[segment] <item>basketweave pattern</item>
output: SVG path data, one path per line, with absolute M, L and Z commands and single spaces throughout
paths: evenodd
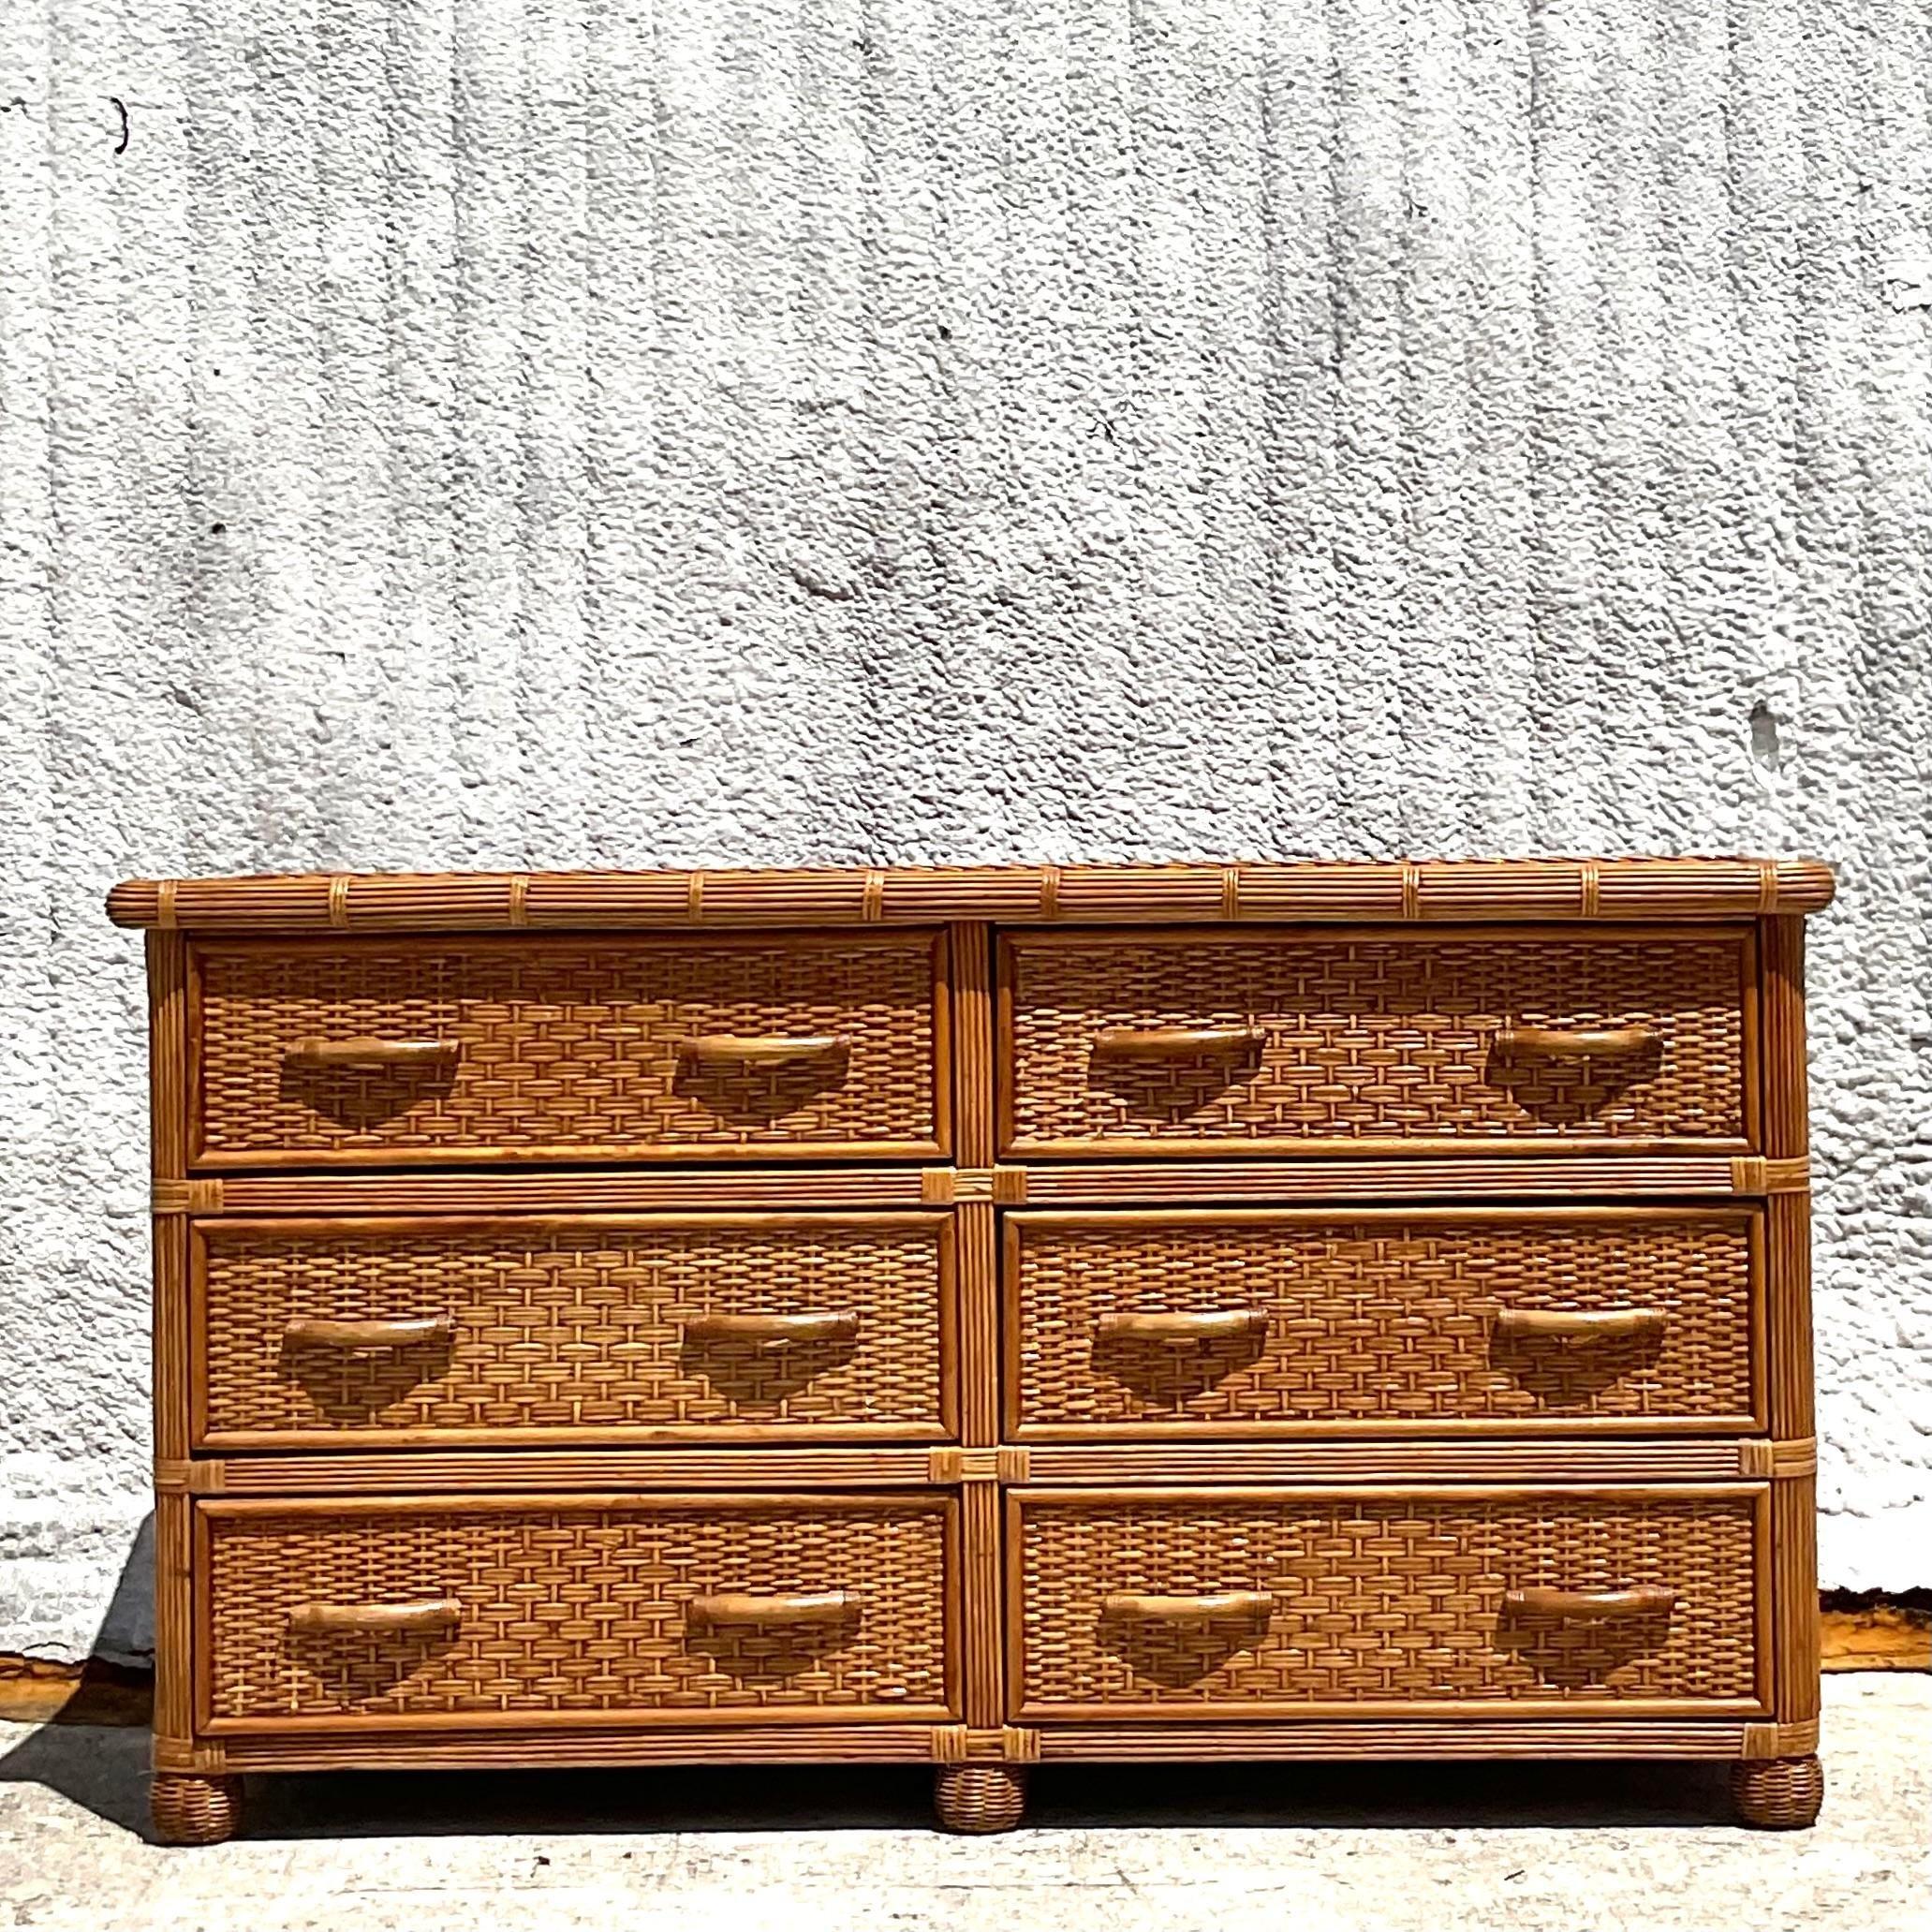
M 1042 941 L 1015 946 L 1011 1092 L 1014 1145 L 1092 1141 L 1655 1136 L 1739 1139 L 1743 1136 L 1743 945 L 1737 938 L 1642 939 L 1190 939 L 1171 944 L 1128 938 L 1103 948 Z M 1094 1046 L 1103 1027 L 1258 1026 L 1267 1037 L 1257 1057 L 1102 1060 Z M 1662 1049 L 1648 1060 L 1499 1058 L 1493 1043 L 1501 1027 L 1653 1026 Z
M 1753 1520 L 1747 1499 L 1580 1500 L 1553 1495 L 1509 1501 L 1393 1498 L 1096 1502 L 1025 1509 L 1022 1550 L 1025 1698 L 1028 1705 L 1309 1703 L 1467 1699 L 1472 1702 L 1748 1699 L 1754 1693 Z M 1667 1617 L 1573 1625 L 1505 1617 L 1502 1598 L 1512 1588 L 1610 1589 L 1649 1585 L 1672 1587 L 1678 1601 Z M 1110 1592 L 1195 1595 L 1233 1590 L 1273 1592 L 1273 1612 L 1242 1623 L 1110 1622 L 1101 1607 Z
M 1018 1381 L 1023 1423 L 1072 1424 L 1189 1421 L 1202 1423 L 1453 1418 L 1742 1417 L 1751 1413 L 1749 1235 L 1740 1218 L 1691 1215 L 1637 1221 L 1297 1221 L 1035 1222 L 1020 1217 Z M 1655 1309 L 1667 1318 L 1660 1335 L 1573 1345 L 1497 1336 L 1494 1320 L 1501 1309 L 1580 1311 Z M 1211 1310 L 1266 1312 L 1265 1334 L 1180 1347 L 1095 1339 L 1103 1315 Z
M 211 1532 L 212 1709 L 219 1717 L 654 1710 L 666 1711 L 945 1705 L 945 1506 L 939 1499 L 914 1497 L 900 1504 L 830 1510 L 799 1499 L 773 1509 L 598 1508 L 316 1519 L 297 1515 L 214 1519 Z M 852 1591 L 856 1611 L 837 1626 L 689 1627 L 685 1607 L 694 1595 L 824 1591 Z M 450 1598 L 462 1603 L 462 1621 L 452 1629 L 415 1634 L 290 1635 L 288 1615 L 296 1605 L 403 1602 Z
M 206 1228 L 205 1349 L 208 1424 L 212 1430 L 497 1429 L 681 1426 L 729 1434 L 735 1425 L 788 1423 L 811 1432 L 859 1422 L 915 1424 L 941 1433 L 940 1276 L 943 1220 L 936 1215 L 919 1223 L 866 1224 L 826 1219 L 771 1226 L 670 1225 L 545 1230 L 535 1239 L 509 1224 L 465 1231 L 278 1233 L 255 1226 Z M 858 1327 L 850 1340 L 799 1344 L 781 1351 L 688 1337 L 686 1325 L 701 1315 L 853 1314 Z M 455 1322 L 450 1341 L 363 1351 L 287 1344 L 291 1320 L 440 1318 Z
M 202 1143 L 210 1152 L 553 1146 L 588 1149 L 934 1140 L 936 1135 L 934 959 L 929 942 L 915 937 L 867 942 L 681 947 L 587 941 L 473 944 L 424 951 L 370 946 L 274 950 L 200 950 Z M 444 1068 L 302 1070 L 285 1064 L 296 1040 L 365 1038 L 456 1040 L 461 1058 Z M 845 1050 L 775 1066 L 694 1063 L 679 1054 L 680 1041 L 710 1034 L 840 1036 Z

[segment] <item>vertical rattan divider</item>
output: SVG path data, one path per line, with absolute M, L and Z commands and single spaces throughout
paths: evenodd
M 146 934 L 149 1001 L 154 1275 L 152 1334 L 154 1377 L 155 1682 L 153 1724 L 153 1811 L 160 1835 L 183 1842 L 214 1842 L 232 1834 L 237 1817 L 237 1781 L 222 1773 L 223 1747 L 197 1737 L 194 1521 L 189 1489 L 192 1383 L 189 1276 L 188 1161 L 193 1067 L 189 1023 L 189 964 L 186 938 L 179 930 L 157 929 Z
M 999 1641 L 1003 1598 L 1001 1526 L 997 1474 L 1000 1283 L 992 1186 L 994 1066 L 990 927 L 982 922 L 957 922 L 950 929 L 956 1096 L 954 1121 L 956 1168 L 951 1181 L 962 1280 L 961 1496 L 964 1553 L 966 1761 L 942 1765 L 936 1780 L 939 1814 L 957 1830 L 997 1830 L 1018 1821 L 1022 1798 L 1015 1772 L 972 1755 L 977 1751 L 1005 1754 L 1003 1657 Z
M 1808 1822 L 1822 1799 L 1822 1777 L 1816 1752 L 1821 1704 L 1821 1668 L 1816 1547 L 1816 1502 L 1809 1186 L 1774 1192 L 1767 1202 L 1770 1318 L 1767 1338 L 1774 1487 L 1772 1625 L 1777 1669 L 1777 1748 L 1740 1762 L 1733 1772 L 1737 1800 L 1748 1815 L 1771 1825 Z M 1800 918 L 1772 916 L 1762 921 L 1764 1145 L 1767 1161 L 1798 1164 L 1808 1159 L 1807 1059 L 1804 985 L 1805 931 Z

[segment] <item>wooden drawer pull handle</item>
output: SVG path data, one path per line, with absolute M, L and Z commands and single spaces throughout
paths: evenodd
M 1651 1026 L 1635 1025 L 1613 1028 L 1504 1027 L 1495 1035 L 1495 1045 L 1502 1051 L 1552 1058 L 1575 1058 L 1628 1056 L 1660 1045 L 1660 1035 Z
M 1664 1311 L 1645 1308 L 1621 1310 L 1578 1311 L 1505 1308 L 1495 1319 L 1494 1333 L 1500 1336 L 1580 1343 L 1640 1336 L 1660 1331 L 1668 1321 Z
M 456 1600 L 439 1599 L 415 1602 L 346 1605 L 313 1603 L 295 1605 L 288 1613 L 288 1631 L 302 1635 L 344 1634 L 397 1634 L 437 1630 L 461 1622 L 462 1607 Z
M 454 1062 L 462 1054 L 462 1042 L 443 1040 L 388 1040 L 373 1038 L 332 1040 L 307 1038 L 295 1041 L 284 1056 L 288 1065 L 319 1069 L 406 1068 L 444 1065 Z
M 1095 1038 L 1095 1051 L 1103 1055 L 1162 1057 L 1205 1056 L 1246 1051 L 1262 1045 L 1266 1037 L 1261 1029 L 1248 1026 L 1168 1026 L 1142 1028 L 1106 1027 Z
M 827 1055 L 847 1050 L 850 1042 L 846 1035 L 773 1036 L 743 1036 L 719 1034 L 688 1038 L 677 1042 L 680 1055 L 705 1062 L 774 1065 Z
M 1174 1596 L 1130 1593 L 1111 1594 L 1103 1599 L 1101 1612 L 1103 1618 L 1171 1622 L 1199 1622 L 1256 1618 L 1271 1613 L 1275 1602 L 1271 1593 L 1258 1591 L 1232 1591 L 1189 1596 Z
M 379 1319 L 347 1320 L 302 1318 L 289 1321 L 285 1330 L 285 1339 L 292 1345 L 358 1349 L 398 1349 L 449 1340 L 453 1335 L 455 1324 L 451 1317 L 440 1316 L 418 1319 Z
M 856 1606 L 855 1600 L 846 1590 L 819 1593 L 760 1595 L 739 1593 L 724 1593 L 692 1598 L 687 1606 L 687 1618 L 692 1623 L 715 1626 L 785 1624 L 831 1624 L 842 1621 Z
M 1155 1342 L 1179 1347 L 1251 1335 L 1266 1331 L 1268 1318 L 1262 1311 L 1236 1310 L 1232 1311 L 1181 1311 L 1152 1313 L 1118 1313 L 1102 1315 L 1096 1323 L 1096 1338 Z
M 1507 1590 L 1502 1600 L 1506 1614 L 1564 1621 L 1606 1621 L 1654 1616 L 1671 1613 L 1677 1600 L 1675 1592 L 1666 1587 L 1647 1585 L 1617 1590 L 1580 1591 L 1538 1587 Z
M 858 1334 L 859 1318 L 853 1313 L 810 1312 L 699 1316 L 684 1324 L 685 1335 L 698 1341 L 740 1342 L 758 1346 L 764 1352 L 774 1352 L 818 1342 L 850 1339 Z

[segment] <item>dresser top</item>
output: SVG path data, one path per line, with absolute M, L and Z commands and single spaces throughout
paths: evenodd
M 989 920 L 1015 923 L 1622 921 L 1729 919 L 1816 912 L 1834 893 L 1833 870 L 1818 860 L 1736 858 L 1570 859 L 1282 863 L 433 874 L 315 874 L 122 882 L 108 894 L 108 915 L 122 927 L 190 930 L 236 936 L 329 933 L 833 926 Z

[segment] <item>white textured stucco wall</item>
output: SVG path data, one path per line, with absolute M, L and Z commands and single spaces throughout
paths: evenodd
M 139 947 L 103 923 L 100 892 L 121 874 L 271 868 L 1547 851 L 1815 851 L 1843 866 L 1840 904 L 1813 928 L 1825 1582 L 1932 1584 L 1932 1143 L 1927 540 L 1932 534 L 1932 310 L 1913 305 L 1912 262 L 1932 254 L 1932 9 L 1916 0 L 633 0 L 607 7 L 494 0 L 13 0 L 0 18 L 0 1647 L 140 1649 L 147 1630 L 142 1562 L 115 1588 L 143 1512 L 146 1360 Z

